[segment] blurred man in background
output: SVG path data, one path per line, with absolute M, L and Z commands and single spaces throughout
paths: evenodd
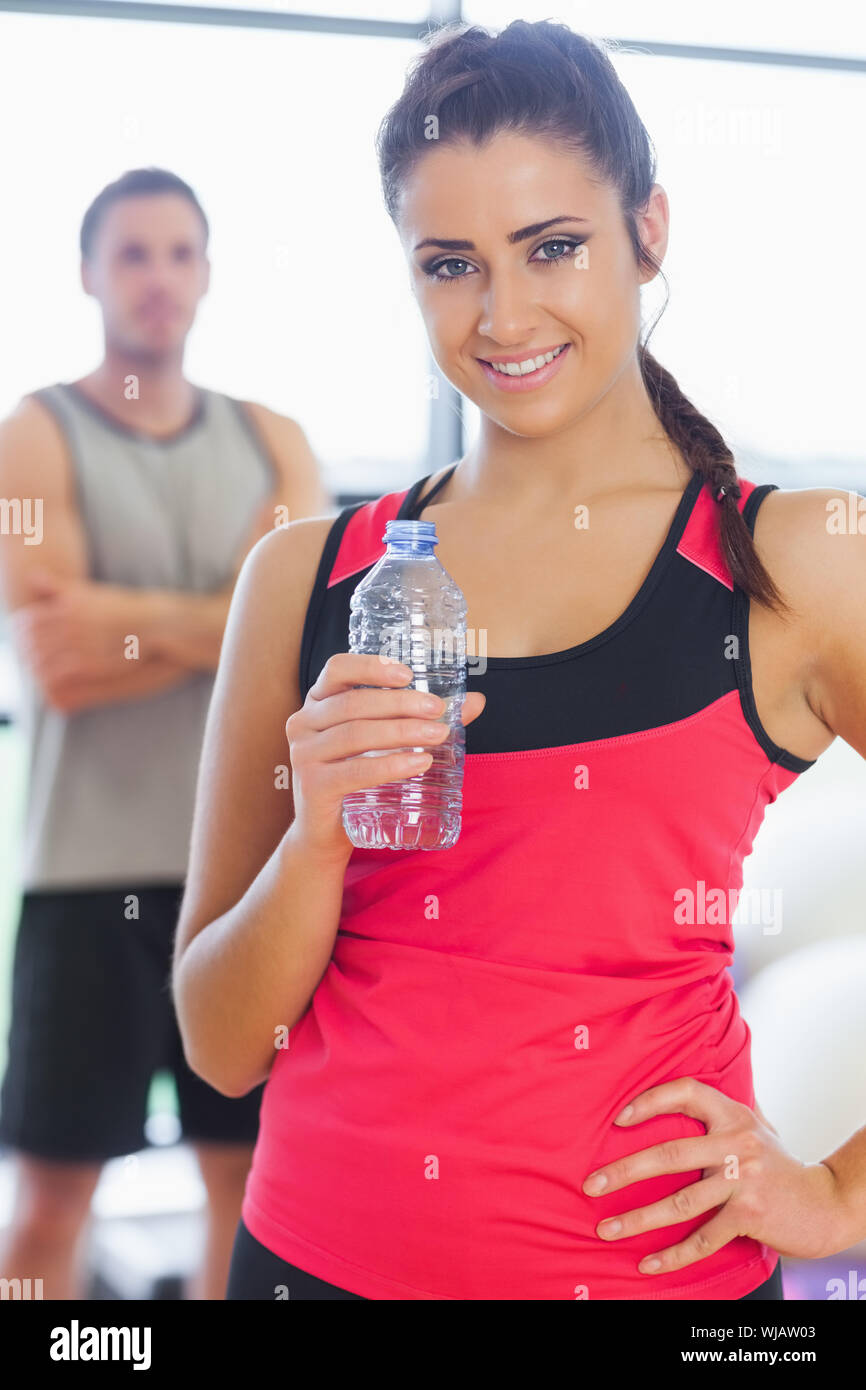
M 183 1135 L 194 1147 L 208 1196 L 208 1232 L 204 1262 L 189 1296 L 221 1299 L 258 1119 L 261 1087 L 243 1098 L 226 1098 L 197 1077 L 185 1063 L 168 992 L 173 936 L 185 874 L 200 745 L 232 590 L 247 550 L 274 525 L 333 509 L 304 432 L 293 419 L 190 383 L 182 372 L 186 339 L 209 281 L 208 221 L 191 187 L 166 170 L 132 170 L 104 189 L 88 209 L 81 228 L 82 286 L 101 304 L 105 357 L 89 375 L 27 394 L 0 426 L 0 493 L 11 515 L 40 521 L 0 536 L 0 589 L 23 673 L 29 781 L 7 1070 L 0 1095 L 0 1139 L 16 1156 L 17 1200 L 0 1265 L 4 1277 L 42 1277 L 45 1298 L 82 1297 L 81 1254 L 91 1199 L 105 1160 L 141 1150 L 150 1079 L 163 1066 L 174 1072 Z

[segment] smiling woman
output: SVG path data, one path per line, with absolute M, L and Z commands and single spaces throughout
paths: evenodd
M 798 1164 L 759 1113 L 752 1080 L 750 1038 L 729 976 L 734 944 L 730 920 L 684 920 L 683 895 L 735 891 L 765 810 L 843 730 L 866 752 L 866 600 L 862 542 L 827 537 L 824 493 L 788 494 L 740 476 L 727 443 L 641 342 L 641 287 L 656 276 L 667 246 L 669 211 L 646 132 L 603 47 L 557 24 L 516 22 L 499 35 L 460 26 L 435 35 L 382 124 L 378 145 L 385 200 L 410 266 L 412 287 L 440 370 L 482 413 L 478 446 L 436 477 L 265 539 L 246 565 L 232 607 L 204 749 L 187 890 L 176 946 L 175 993 L 190 1062 L 218 1088 L 240 1095 L 268 1077 L 227 1296 L 270 1299 L 279 1283 L 294 1297 L 438 1300 L 778 1298 L 778 1253 L 813 1257 L 852 1243 L 851 1161 Z M 467 626 L 487 635 L 492 653 L 468 678 L 463 833 L 445 854 L 354 849 L 341 827 L 342 796 L 375 778 L 364 752 L 431 744 L 407 669 L 373 669 L 346 649 L 351 593 L 382 555 L 384 523 L 427 515 L 436 522 L 440 558 L 467 598 Z M 286 737 L 292 766 L 292 811 L 264 789 L 283 760 Z
M 488 378 L 497 388 L 509 391 L 526 390 L 544 384 L 554 376 L 562 364 L 560 360 L 569 349 L 570 344 L 560 344 L 554 348 L 540 351 L 537 355 L 522 359 L 519 354 L 513 357 L 498 353 L 495 361 L 478 358 Z

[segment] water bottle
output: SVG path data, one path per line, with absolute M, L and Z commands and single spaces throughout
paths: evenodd
M 437 559 L 433 549 L 438 543 L 435 522 L 388 520 L 383 538 L 387 551 L 355 589 L 350 599 L 349 650 L 356 653 L 377 654 L 412 668 L 413 682 L 405 687 L 436 694 L 446 703 L 440 719 L 451 727 L 448 737 L 437 745 L 410 750 L 431 753 L 433 761 L 425 771 L 402 781 L 361 789 L 343 798 L 342 824 L 352 844 L 358 847 L 433 850 L 453 847 L 460 835 L 465 741 L 461 712 L 466 690 L 466 604 L 462 592 Z M 387 755 L 398 749 L 365 752 L 368 757 Z

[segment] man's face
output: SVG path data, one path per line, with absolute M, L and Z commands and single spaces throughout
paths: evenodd
M 178 356 L 193 322 L 199 301 L 208 289 L 210 268 L 205 249 L 205 231 L 197 210 L 186 197 L 173 193 L 128 196 L 110 206 L 99 223 L 89 259 L 82 262 L 82 282 L 86 292 L 96 297 L 102 308 L 107 339 L 126 354 L 155 362 Z

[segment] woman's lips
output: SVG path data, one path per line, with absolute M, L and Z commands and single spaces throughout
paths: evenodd
M 507 392 L 515 392 L 530 391 L 546 384 L 557 372 L 566 358 L 572 344 L 564 344 L 563 348 L 553 360 L 541 367 L 524 375 L 508 375 L 498 371 L 483 359 L 477 359 L 487 379 L 500 390 Z

